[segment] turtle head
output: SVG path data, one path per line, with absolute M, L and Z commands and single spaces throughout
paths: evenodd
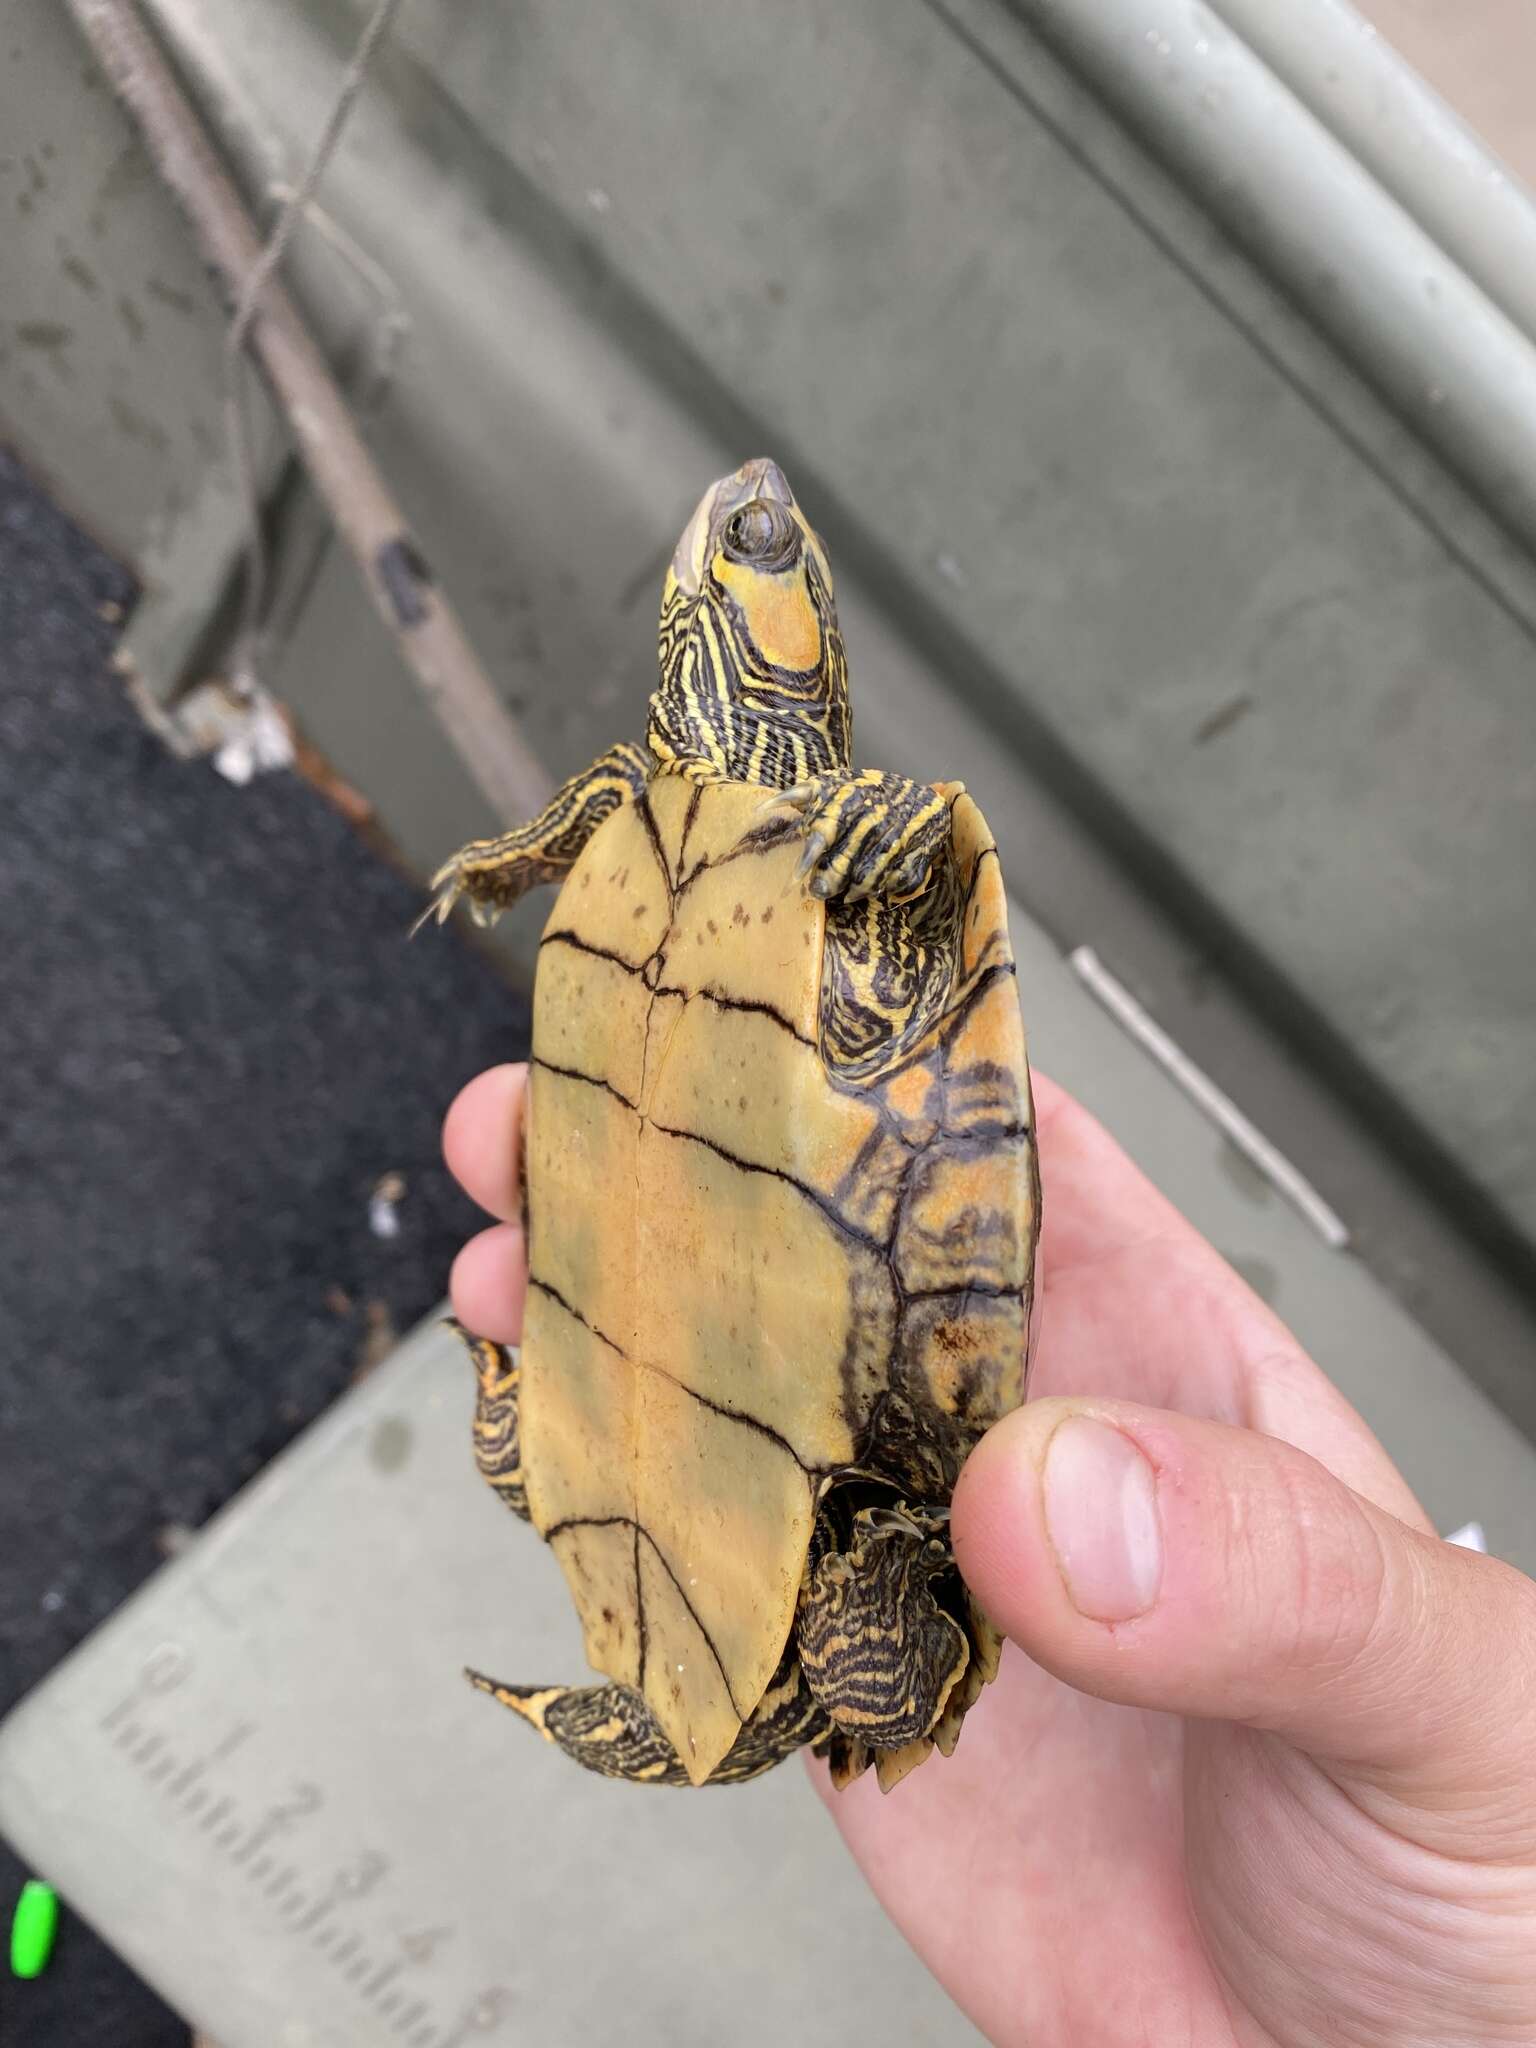
M 716 482 L 703 494 L 674 551 L 665 583 L 660 624 L 661 685 L 652 701 L 648 740 L 660 760 L 708 762 L 731 779 L 770 780 L 761 764 L 782 751 L 756 746 L 764 723 L 781 729 L 786 742 L 800 735 L 799 774 L 789 773 L 790 783 L 819 768 L 846 765 L 849 743 L 845 665 L 826 553 L 777 463 L 761 457 Z M 792 745 L 784 757 L 787 771 L 796 767 Z

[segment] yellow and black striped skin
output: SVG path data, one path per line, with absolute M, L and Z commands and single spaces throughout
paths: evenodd
M 519 1430 L 517 1367 L 496 1347 L 477 1346 L 476 1450 L 487 1480 L 557 1548 L 606 1686 L 531 1688 L 474 1680 L 589 1769 L 651 1783 L 737 1782 L 809 1742 L 842 1785 L 873 1763 L 886 1790 L 937 1747 L 945 1755 L 997 1664 L 1001 1641 L 966 1593 L 949 1550 L 946 1507 L 964 1455 L 991 1421 L 1022 1398 L 1038 1205 L 1028 1082 L 995 848 L 961 788 L 853 770 L 845 663 L 825 555 L 774 464 L 754 463 L 710 488 L 679 543 L 666 584 L 646 748 L 616 746 L 522 830 L 468 848 L 440 874 L 440 915 L 460 893 L 492 916 L 536 881 L 569 876 L 541 951 L 530 1096 L 531 1277 Z M 797 1320 L 836 1310 L 847 1322 L 841 1392 L 811 1355 L 775 1396 L 716 1348 L 737 1297 L 761 1359 L 792 1360 Z M 775 1174 L 801 1216 L 768 1224 L 754 1195 L 723 1247 L 718 1232 L 755 1173 Z M 754 1271 L 778 1257 L 792 1315 L 780 1333 Z M 630 1392 L 676 1384 L 640 1437 Z M 727 1559 L 741 1608 L 707 1590 Z M 693 1556 L 701 1510 L 724 1549 Z M 701 1495 L 718 1505 L 695 1511 L 687 1496 L 723 1460 Z M 658 1216 L 684 1226 L 676 1247 L 652 1226 Z M 712 1098 L 740 1084 L 740 1118 Z M 739 1574 L 756 1557 L 765 1576 L 755 1593 Z M 772 945 L 749 930 L 780 912 Z M 629 1458 L 647 1501 L 626 1493 Z M 657 1168 L 658 1141 L 684 1161 Z
M 470 1683 L 516 1713 L 575 1761 L 599 1775 L 640 1783 L 682 1787 L 691 1783 L 687 1771 L 639 1692 L 624 1684 L 575 1688 L 509 1686 L 469 1670 Z M 832 1725 L 812 1694 L 792 1643 L 731 1749 L 706 1780 L 711 1785 L 738 1784 L 756 1778 L 805 1745 L 832 1740 Z
M 749 497 L 748 505 L 763 504 L 770 553 L 762 563 L 744 560 L 727 538 L 732 521 L 743 517 L 732 478 L 714 487 L 715 503 L 706 502 L 705 546 L 697 548 L 686 532 L 666 579 L 659 626 L 660 683 L 650 705 L 646 742 L 659 763 L 693 779 L 748 782 L 787 791 L 826 774 L 845 780 L 851 768 L 851 726 L 845 652 L 837 624 L 831 578 L 819 541 L 792 504 Z M 743 475 L 745 492 L 761 487 Z
M 468 843 L 432 877 L 437 893 L 429 913 L 442 923 L 462 896 L 478 922 L 489 923 L 535 885 L 563 880 L 595 830 L 623 803 L 632 801 L 642 792 L 653 765 L 645 749 L 631 742 L 619 742 L 560 788 L 537 819 L 495 837 Z
M 491 1340 L 476 1337 L 451 1317 L 449 1322 L 467 1345 L 477 1377 L 477 1401 L 473 1427 L 474 1453 L 479 1472 L 510 1510 L 526 1521 L 530 1516 L 521 1456 L 518 1399 L 521 1370 L 518 1352 Z
M 825 1502 L 813 1536 L 805 1589 L 798 1612 L 795 1639 L 809 1689 L 835 1727 L 876 1749 L 898 1749 L 929 1735 L 970 1662 L 972 1653 L 962 1621 L 942 1607 L 934 1589 L 957 1591 L 946 1518 L 917 1518 L 906 1507 L 859 1507 L 848 1522 L 839 1514 L 839 1490 L 833 1489 Z

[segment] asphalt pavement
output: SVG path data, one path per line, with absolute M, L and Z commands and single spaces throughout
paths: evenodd
M 0 449 L 0 1461 L 0 1711 L 24 1692 L 441 1296 L 451 1256 L 474 1219 L 437 1161 L 439 1119 L 456 1088 L 481 1066 L 526 1050 L 525 1001 L 451 931 L 406 938 L 422 899 L 310 784 L 284 771 L 236 788 L 205 762 L 177 762 L 141 724 L 109 660 L 136 593 L 130 577 L 65 517 Z M 38 2048 L 182 2048 L 188 2032 L 92 1935 L 67 1917 L 47 1975 L 0 1990 L 0 2039 Z M 25 1872 L 0 1845 L 0 1909 L 8 1915 Z

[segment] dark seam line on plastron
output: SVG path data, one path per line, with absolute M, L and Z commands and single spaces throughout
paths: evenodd
M 702 785 L 694 783 L 692 788 L 679 845 L 678 858 L 680 875 L 689 840 L 696 818 L 702 796 Z
M 637 1685 L 643 1694 L 647 1662 L 648 1644 L 648 1628 L 645 1611 L 642 1579 L 639 1558 L 639 1526 L 637 1521 L 634 1526 L 634 1533 L 632 1550 L 638 1635 L 638 1668 Z
M 669 913 L 675 905 L 676 883 L 668 866 L 657 826 L 649 801 L 648 794 L 643 793 L 636 801 L 635 808 L 643 823 L 667 892 Z
M 677 1574 L 651 1532 L 637 1521 L 636 1526 L 650 1546 L 653 1554 L 671 1581 L 679 1597 L 716 1663 L 732 1709 L 741 1725 L 745 1725 L 751 1710 L 744 1711 L 736 1701 L 729 1674 L 719 1651 L 688 1596 Z
M 593 1516 L 573 1516 L 564 1518 L 542 1533 L 546 1543 L 552 1543 L 556 1537 L 572 1529 L 614 1527 L 621 1526 L 638 1529 L 639 1525 L 634 1516 L 620 1514 L 599 1517 Z
M 852 1204 L 860 1187 L 868 1180 L 871 1167 L 885 1148 L 894 1144 L 905 1156 L 896 1183 L 893 1199 L 898 1219 L 902 1192 L 916 1149 L 905 1138 L 886 1105 L 871 1099 L 871 1106 L 877 1110 L 876 1119 L 853 1161 L 840 1178 L 834 1191 L 834 1199 L 840 1203 Z M 888 1238 L 887 1253 L 894 1239 Z
M 544 946 L 562 944 L 615 965 L 634 977 L 642 974 L 644 963 L 636 963 L 618 953 L 591 943 L 570 930 L 564 928 L 546 932 L 540 942 L 540 951 Z
M 1000 859 L 995 842 L 979 850 L 974 861 L 971 875 L 968 882 L 964 901 L 961 907 L 959 924 L 963 927 L 965 917 L 970 910 L 979 884 L 983 863 L 989 855 L 996 859 Z
M 692 991 L 659 983 L 653 992 L 656 997 L 679 997 L 686 1003 L 700 996 L 719 1009 L 726 1011 L 762 1015 L 781 1028 L 798 1042 L 812 1050 L 816 1050 L 816 1042 L 798 1030 L 791 1020 L 767 1002 L 726 996 L 711 987 L 702 986 Z
M 974 1006 L 998 979 L 1016 976 L 1016 964 L 1010 959 L 996 962 L 978 972 L 968 989 L 942 1017 L 938 1026 L 946 1040 L 952 1037 Z M 881 1085 L 885 1085 L 906 1071 L 919 1058 L 926 1055 L 930 1035 L 925 1033 L 915 1046 L 899 1060 L 877 1077 Z
M 667 1126 L 648 1119 L 648 1127 L 659 1134 L 700 1145 L 739 1170 L 774 1178 L 792 1187 L 826 1218 L 840 1234 L 884 1260 L 886 1256 L 885 1247 L 875 1238 L 848 1222 L 817 1191 L 783 1169 L 755 1163 L 696 1133 Z
M 627 1353 L 576 1309 L 555 1287 L 529 1273 L 528 1285 L 556 1303 L 561 1309 L 625 1362 L 631 1362 Z
M 704 873 L 713 872 L 744 858 L 758 857 L 778 850 L 795 837 L 805 821 L 795 812 L 789 829 L 773 831 L 773 837 L 766 836 L 771 828 L 755 827 L 730 851 L 711 859 L 703 859 L 679 881 L 677 894 L 681 897 Z
M 1024 1284 L 1002 1287 L 980 1281 L 950 1287 L 904 1290 L 902 1296 L 903 1306 L 916 1303 L 973 1296 L 990 1300 L 1021 1300 L 1025 1291 Z
M 807 1465 L 788 1440 L 770 1426 L 755 1417 L 712 1400 L 662 1368 L 636 1360 L 631 1360 L 638 1370 L 652 1373 L 659 1379 L 680 1391 L 704 1408 L 724 1418 L 740 1424 L 763 1436 L 785 1452 L 808 1479 L 818 1479 L 837 1467 L 818 1467 Z
M 570 1517 L 552 1526 L 544 1535 L 545 1543 L 552 1543 L 557 1536 L 581 1528 L 628 1526 L 645 1538 L 657 1560 L 673 1584 L 681 1601 L 716 1663 L 732 1709 L 741 1724 L 745 1725 L 748 1715 L 744 1714 L 736 1701 L 724 1662 L 708 1630 L 702 1622 L 672 1566 L 649 1530 L 633 1516 L 616 1515 L 601 1517 Z
M 784 1451 L 808 1478 L 816 1479 L 837 1468 L 808 1465 L 789 1441 L 770 1426 L 753 1416 L 712 1400 L 665 1369 L 627 1354 L 577 1310 L 551 1285 L 530 1275 L 527 1284 L 551 1300 L 608 1348 L 638 1371 L 648 1372 L 682 1392 L 700 1405 L 724 1418 L 737 1422 L 762 1435 Z
M 588 1085 L 606 1092 L 637 1117 L 641 1115 L 638 1105 L 607 1081 L 580 1071 L 558 1065 L 533 1053 L 529 1061 L 530 1066 L 540 1068 L 552 1074 Z
M 902 1230 L 910 1197 L 912 1182 L 919 1160 L 925 1155 L 914 1147 L 909 1151 L 899 1177 L 895 1193 L 892 1222 L 887 1240 L 883 1250 L 899 1299 L 904 1300 L 905 1294 L 895 1260 L 895 1247 Z
M 938 1127 L 933 1143 L 921 1155 L 926 1159 L 964 1158 L 969 1154 L 982 1154 L 1000 1145 L 1028 1139 L 1032 1136 L 1030 1125 L 1014 1121 L 1005 1126 L 990 1127 L 979 1120 L 975 1124 L 955 1126 L 945 1125 Z

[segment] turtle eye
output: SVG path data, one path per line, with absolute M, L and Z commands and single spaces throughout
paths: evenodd
M 725 553 L 733 560 L 767 570 L 780 570 L 788 565 L 797 552 L 799 532 L 796 522 L 785 507 L 771 500 L 755 499 L 735 510 L 726 523 L 722 538 Z

